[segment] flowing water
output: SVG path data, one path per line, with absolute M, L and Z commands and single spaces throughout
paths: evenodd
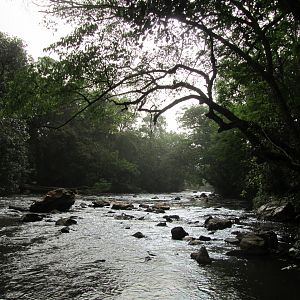
M 232 237 L 231 231 L 246 231 L 257 225 L 257 221 L 251 213 L 245 211 L 243 204 L 232 201 L 216 201 L 212 202 L 194 197 L 198 194 L 188 192 L 178 194 L 159 194 L 157 199 L 153 199 L 153 194 L 112 196 L 110 197 L 131 201 L 137 209 L 130 211 L 113 211 L 109 208 L 94 208 L 89 206 L 92 200 L 99 197 L 78 197 L 74 206 L 69 212 L 49 215 L 40 222 L 22 223 L 19 220 L 22 213 L 7 208 L 9 204 L 29 206 L 31 202 L 38 198 L 26 196 L 10 198 L 0 198 L 0 299 L 15 300 L 19 299 L 44 300 L 78 299 L 82 300 L 115 299 L 170 299 L 174 300 L 189 299 L 300 299 L 300 272 L 297 270 L 281 271 L 288 265 L 287 261 L 268 258 L 260 258 L 248 260 L 225 256 L 226 252 L 235 248 L 223 241 L 227 237 Z M 185 241 L 172 240 L 170 230 L 176 226 L 181 226 L 192 236 L 197 237 L 201 235 L 210 236 L 212 240 L 204 243 L 213 261 L 212 265 L 200 266 L 189 257 L 191 253 L 197 251 L 200 246 L 191 246 Z M 158 201 L 167 202 L 172 206 L 166 214 L 179 215 L 180 220 L 168 223 L 166 227 L 155 226 L 163 219 L 164 214 L 148 213 L 137 207 L 141 203 L 153 204 Z M 203 226 L 204 221 L 208 215 L 223 216 L 242 219 L 241 224 L 234 224 L 232 228 L 217 231 L 211 236 Z M 60 233 L 60 227 L 54 223 L 58 218 L 76 216 L 77 224 L 70 226 L 70 233 Z M 133 220 L 124 220 L 117 218 L 123 213 L 135 216 Z M 138 239 L 131 235 L 139 231 L 147 237 Z M 174 200 L 177 195 L 181 200 Z

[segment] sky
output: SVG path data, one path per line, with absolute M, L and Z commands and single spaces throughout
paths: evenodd
M 0 31 L 4 32 L 10 35 L 20 37 L 25 43 L 27 52 L 35 59 L 46 54 L 42 50 L 58 39 L 58 33 L 46 28 L 43 24 L 42 20 L 43 16 L 39 11 L 39 8 L 30 0 L 0 0 Z
M 42 50 L 52 43 L 58 40 L 58 38 L 66 32 L 63 28 L 55 32 L 52 30 L 46 28 L 43 23 L 43 15 L 39 12 L 39 8 L 35 5 L 34 5 L 32 0 L 0 0 L 0 31 L 20 38 L 25 42 L 27 51 L 35 60 L 39 57 L 47 55 L 47 53 Z M 167 119 L 168 129 L 174 131 L 178 131 L 178 124 L 176 120 L 176 115 L 179 109 L 176 107 L 166 112 L 164 115 Z

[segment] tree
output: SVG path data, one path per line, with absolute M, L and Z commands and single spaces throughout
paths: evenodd
M 253 153 L 262 161 L 274 161 L 284 163 L 291 169 L 300 172 L 299 138 L 299 90 L 296 85 L 299 80 L 299 20 L 297 12 L 297 5 L 284 5 L 282 1 L 240 0 L 168 1 L 121 1 L 49 0 L 48 12 L 77 26 L 73 33 L 52 46 L 61 54 L 61 60 L 73 64 L 75 71 L 70 71 L 70 76 L 85 76 L 92 85 L 103 84 L 104 90 L 94 95 L 80 111 L 87 109 L 105 97 L 127 109 L 129 105 L 137 105 L 137 110 L 155 113 L 154 121 L 165 111 L 181 102 L 191 99 L 197 99 L 200 104 L 206 104 L 209 108 L 206 116 L 217 124 L 219 133 L 236 128 L 251 142 Z M 233 109 L 231 104 L 235 101 L 242 105 L 251 101 L 255 104 L 257 100 L 247 94 L 231 92 L 234 97 L 222 103 L 218 101 L 218 90 L 215 85 L 220 80 L 230 83 L 232 79 L 240 90 L 244 88 L 244 83 L 232 77 L 228 67 L 238 69 L 251 82 L 253 88 L 259 81 L 266 96 L 261 100 L 273 109 L 267 112 L 270 119 L 276 120 L 277 124 L 271 126 L 252 117 L 251 112 L 246 116 Z M 115 95 L 126 96 L 125 100 L 115 100 Z
M 26 125 L 26 122 L 15 118 L 7 113 L 6 109 L 8 104 L 7 97 L 11 83 L 15 81 L 17 76 L 26 67 L 28 60 L 22 41 L 16 38 L 10 37 L 0 32 L 0 184 L 0 195 L 17 192 L 20 184 L 25 181 L 28 169 L 27 149 L 26 144 L 28 137 Z M 18 101 L 18 99 L 13 99 L 14 103 Z

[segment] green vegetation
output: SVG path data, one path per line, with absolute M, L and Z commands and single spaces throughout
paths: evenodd
M 223 196 L 256 198 L 258 202 L 266 201 L 271 197 L 289 197 L 298 200 L 300 175 L 300 90 L 298 84 L 300 77 L 299 2 L 250 0 L 159 1 L 153 0 L 130 1 L 82 0 L 74 1 L 48 0 L 48 21 L 53 16 L 71 24 L 74 31 L 50 47 L 60 55 L 58 61 L 45 57 L 34 63 L 26 56 L 21 41 L 0 34 L 0 54 L 3 70 L 0 75 L 0 113 L 5 129 L 0 134 L 7 139 L 12 135 L 14 142 L 3 144 L 6 161 L 1 157 L 1 175 L 19 168 L 19 174 L 28 174 L 27 181 L 45 185 L 87 186 L 95 191 L 176 191 L 193 184 L 208 182 Z M 186 130 L 183 134 L 167 133 L 161 114 L 174 106 L 190 99 L 196 99 L 200 104 L 186 110 L 181 117 L 182 126 Z M 6 167 L 14 144 L 20 145 L 15 168 Z M 1 191 L 10 191 L 24 180 L 12 175 Z M 146 112 L 150 115 L 141 122 L 138 112 Z M 20 125 L 11 128 L 11 123 Z

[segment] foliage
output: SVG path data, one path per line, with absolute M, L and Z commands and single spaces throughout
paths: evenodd
M 192 162 L 197 172 L 198 181 L 205 181 L 212 185 L 217 192 L 227 197 L 240 197 L 246 188 L 246 179 L 250 168 L 249 163 L 250 159 L 247 144 L 239 132 L 235 131 L 225 132 L 218 134 L 217 129 L 214 123 L 206 118 L 207 109 L 199 106 L 194 106 L 185 111 L 181 118 L 181 122 L 184 128 L 188 130 L 190 144 L 189 157 L 193 158 Z
M 297 84 L 299 77 L 299 21 L 295 6 L 284 5 L 283 1 L 241 1 L 235 0 L 175 1 L 88 1 L 82 0 L 74 2 L 59 0 L 49 0 L 48 11 L 76 27 L 75 31 L 54 45 L 63 60 L 74 64 L 77 73 L 84 74 L 92 85 L 98 84 L 100 77 L 105 91 L 90 99 L 90 103 L 95 103 L 110 92 L 126 95 L 126 100 L 115 102 L 126 107 L 132 104 L 138 105 L 138 109 L 157 113 L 155 119 L 166 110 L 179 103 L 191 99 L 198 99 L 200 104 L 204 103 L 210 108 L 206 116 L 217 124 L 219 132 L 237 128 L 245 136 L 252 146 L 253 154 L 262 161 L 275 161 L 285 164 L 292 170 L 300 171 L 299 154 L 299 91 Z M 219 93 L 226 89 L 227 100 Z M 260 96 L 256 100 L 255 93 L 257 85 Z M 235 108 L 236 103 L 247 106 Z
M 18 120 L 5 118 L 0 120 L 0 190 L 0 195 L 3 195 L 17 192 L 19 187 L 26 179 L 28 168 L 27 150 L 26 143 L 28 136 L 24 122 Z

